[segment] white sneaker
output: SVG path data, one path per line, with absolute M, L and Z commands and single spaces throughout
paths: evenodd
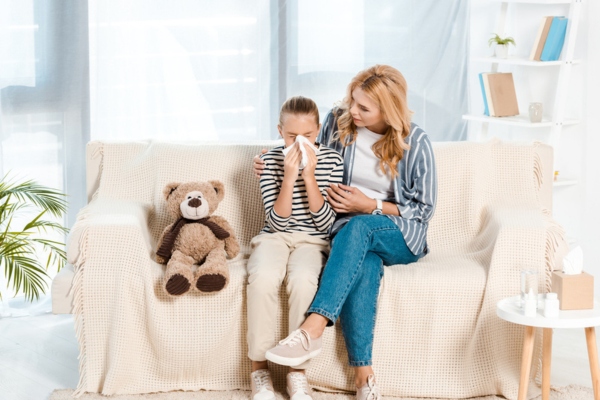
M 375 378 L 373 374 L 368 376 L 366 384 L 360 388 L 357 388 L 356 396 L 356 400 L 381 400 L 381 395 L 379 389 L 375 381 Z
M 251 373 L 251 385 L 252 389 L 251 400 L 276 400 L 275 394 L 272 381 L 269 370 L 265 369 L 261 369 Z
M 316 356 L 322 351 L 322 337 L 311 339 L 310 335 L 304 329 L 297 329 L 284 339 L 279 342 L 277 346 L 268 350 L 265 355 L 268 360 L 281 365 L 295 367 Z
M 307 379 L 304 373 L 298 372 L 291 372 L 287 374 L 287 392 L 290 397 L 290 400 L 312 400 L 312 397 L 310 395 L 310 390 Z

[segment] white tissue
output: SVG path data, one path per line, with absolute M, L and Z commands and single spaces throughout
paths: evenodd
M 308 158 L 306 152 L 306 147 L 310 148 L 318 155 L 319 151 L 305 136 L 297 135 L 295 142 L 300 144 L 299 148 L 301 149 L 302 155 L 301 162 L 299 168 L 301 170 L 307 166 Z M 285 148 L 284 147 L 283 152 L 284 156 L 287 156 L 288 152 L 291 150 L 292 146 L 289 146 Z M 304 144 L 304 146 L 301 145 Z
M 563 273 L 567 275 L 573 275 L 582 273 L 583 269 L 583 255 L 581 247 L 577 246 L 566 255 L 563 260 Z

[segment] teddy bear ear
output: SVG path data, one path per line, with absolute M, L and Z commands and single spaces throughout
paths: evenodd
M 208 182 L 213 186 L 219 202 L 224 198 L 224 184 L 221 182 L 217 180 L 212 180 Z
M 176 190 L 181 183 L 177 182 L 170 182 L 165 186 L 163 190 L 163 194 L 166 200 L 167 200 L 172 193 L 172 192 Z

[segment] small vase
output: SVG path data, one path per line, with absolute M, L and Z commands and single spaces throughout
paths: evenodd
M 507 44 L 505 45 L 496 44 L 495 49 L 495 55 L 497 58 L 501 58 L 506 59 L 508 56 L 508 46 Z
M 543 110 L 543 106 L 542 103 L 536 102 L 532 102 L 529 106 L 529 117 L 531 122 L 534 123 L 538 123 L 542 121 Z

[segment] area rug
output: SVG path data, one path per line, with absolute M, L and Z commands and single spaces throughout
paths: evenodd
M 246 400 L 250 399 L 250 392 L 244 391 L 229 391 L 225 392 L 211 391 L 202 391 L 198 392 L 174 392 L 139 395 L 126 395 L 112 396 L 108 397 L 96 394 L 84 394 L 78 399 L 85 400 L 191 400 Z M 588 400 L 593 398 L 593 389 L 576 385 L 568 385 L 570 386 L 553 388 L 550 396 L 550 400 Z M 355 400 L 355 395 L 337 394 L 318 392 L 313 392 L 313 400 Z M 52 392 L 49 400 L 73 400 L 72 396 L 74 391 L 71 389 L 59 389 Z M 505 400 L 505 397 L 491 396 L 471 398 L 468 400 Z M 424 400 L 424 399 L 388 397 L 385 397 L 386 400 Z M 277 395 L 278 400 L 283 400 L 288 399 L 288 396 Z M 533 399 L 536 400 L 541 400 L 541 395 Z M 429 400 L 448 400 L 446 399 L 426 399 Z

